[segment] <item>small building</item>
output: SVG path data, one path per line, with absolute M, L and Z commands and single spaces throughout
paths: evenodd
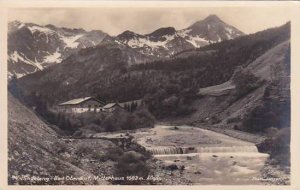
M 117 110 L 123 110 L 123 109 L 120 105 L 119 103 L 110 103 L 106 105 L 102 108 L 104 112 L 113 112 Z
M 139 107 L 144 104 L 144 101 L 141 99 L 135 99 L 137 100 L 133 100 L 125 102 L 119 103 L 121 107 L 127 110 L 128 111 L 130 111 L 137 108 L 138 107 Z
M 73 113 L 93 112 L 98 112 L 102 111 L 102 107 L 106 104 L 105 103 L 95 98 L 91 97 L 86 97 L 82 98 L 79 98 L 70 100 L 62 103 L 58 105 L 58 110 L 62 112 Z

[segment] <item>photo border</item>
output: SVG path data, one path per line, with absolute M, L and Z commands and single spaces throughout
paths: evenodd
M 300 103 L 299 99 L 300 93 L 300 77 L 299 73 L 300 69 L 300 36 L 300 2 L 294 1 L 25 1 L 18 1 L 0 2 L 0 3 L 0 61 L 0 90 L 1 117 L 0 142 L 1 147 L 0 160 L 0 190 L 27 189 L 25 190 L 34 189 L 70 189 L 74 190 L 85 189 L 136 189 L 140 188 L 147 189 L 168 189 L 173 190 L 185 188 L 206 190 L 217 189 L 233 190 L 248 189 L 268 189 L 277 190 L 287 189 L 300 190 L 300 147 L 300 130 L 298 126 L 300 122 Z M 73 8 L 77 8 L 82 7 L 86 8 L 93 7 L 145 7 L 225 7 L 267 7 L 277 7 L 279 6 L 287 10 L 286 14 L 291 15 L 291 185 L 274 185 L 270 186 L 252 185 L 193 185 L 189 186 L 185 185 L 160 185 L 156 186 L 148 185 L 144 186 L 140 185 L 136 186 L 94 185 L 79 186 L 73 185 L 11 185 L 7 185 L 8 177 L 7 167 L 8 161 L 7 138 L 7 124 L 8 120 L 7 105 L 7 64 L 5 64 L 7 59 L 7 13 L 10 8 L 52 8 L 56 7 Z

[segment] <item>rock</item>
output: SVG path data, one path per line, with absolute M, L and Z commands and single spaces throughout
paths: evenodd
M 216 155 L 212 155 L 212 157 L 219 157 Z
M 235 158 L 232 156 L 230 156 L 230 158 Z
M 199 171 L 195 171 L 197 172 L 194 172 L 194 174 L 203 174 Z
M 184 170 L 185 168 L 184 164 L 183 166 L 182 164 L 179 168 L 180 170 Z

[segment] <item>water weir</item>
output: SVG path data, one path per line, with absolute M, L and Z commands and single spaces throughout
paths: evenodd
M 180 154 L 199 153 L 220 153 L 239 152 L 251 152 L 255 153 L 258 152 L 257 147 L 254 145 L 250 145 L 248 146 L 240 146 L 220 147 L 155 147 L 147 148 L 145 149 L 151 153 L 151 154 L 156 155 L 176 154 Z

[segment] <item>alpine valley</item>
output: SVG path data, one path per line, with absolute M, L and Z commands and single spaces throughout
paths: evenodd
M 8 76 L 9 180 L 9 184 L 112 184 L 147 185 L 200 185 L 204 184 L 241 185 L 290 185 L 290 116 L 291 112 L 290 89 L 290 35 L 291 26 L 290 22 L 250 34 L 245 34 L 233 26 L 224 22 L 216 15 L 209 16 L 183 29 L 168 27 L 159 28 L 148 34 L 139 34 L 133 31 L 126 31 L 114 37 L 100 30 L 87 31 L 83 29 L 73 29 L 48 25 L 43 26 L 31 23 L 11 22 L 8 26 Z M 95 180 L 57 181 L 50 176 L 92 176 Z M 52 180 L 45 182 L 31 182 L 18 179 L 17 175 L 50 177 Z M 96 176 L 115 176 L 117 180 L 98 180 Z M 125 176 L 137 176 L 136 180 L 120 180 Z M 148 180 L 148 176 L 160 177 L 160 180 Z M 260 180 L 269 178 L 278 179 L 274 181 Z

